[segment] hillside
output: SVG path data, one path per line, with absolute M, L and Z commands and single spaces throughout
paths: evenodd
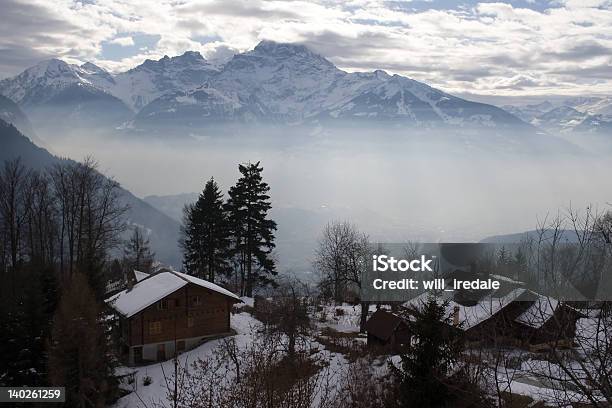
M 176 266 L 180 266 L 181 258 L 178 248 L 179 228 L 178 222 L 157 210 L 122 187 L 120 193 L 120 198 L 123 203 L 129 205 L 130 209 L 127 214 L 127 222 L 141 226 L 148 231 L 152 247 L 160 261 Z M 2 162 L 20 157 L 24 165 L 40 170 L 66 160 L 52 155 L 47 150 L 37 146 L 12 125 L 0 119 L 0 162 Z

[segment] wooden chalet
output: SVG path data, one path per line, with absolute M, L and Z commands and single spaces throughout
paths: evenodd
M 387 347 L 393 350 L 399 350 L 401 347 L 409 344 L 411 337 L 407 322 L 401 317 L 387 310 L 379 309 L 367 321 L 365 327 L 367 334 L 367 344 L 370 346 L 378 346 Z
M 464 331 L 467 342 L 475 344 L 495 343 L 524 348 L 533 351 L 542 351 L 552 346 L 559 347 L 572 347 L 576 329 L 576 321 L 584 315 L 568 304 L 536 293 L 516 285 L 504 285 L 498 290 L 488 294 L 477 301 L 470 301 L 467 305 L 456 298 L 462 298 L 455 293 L 444 292 L 438 295 L 439 301 L 448 300 L 446 316 L 451 317 L 452 325 Z M 366 327 L 368 331 L 368 343 L 371 336 L 384 341 L 392 338 L 389 332 L 400 326 L 397 321 L 400 316 L 382 318 L 375 313 L 370 319 Z M 403 304 L 408 311 L 425 303 L 429 293 L 424 293 Z M 404 321 L 407 333 L 409 324 Z
M 124 290 L 108 298 L 106 302 L 118 318 L 118 328 L 121 346 L 121 353 L 127 364 L 136 365 L 168 359 L 181 352 L 196 346 L 208 338 L 230 334 L 230 314 L 233 303 L 242 302 L 237 295 L 213 283 L 177 271 L 163 270 L 157 273 L 149 275 L 137 272 L 134 281 Z

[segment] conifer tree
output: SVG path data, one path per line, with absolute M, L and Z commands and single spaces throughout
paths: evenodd
M 446 406 L 452 397 L 448 384 L 448 379 L 462 349 L 461 334 L 459 327 L 454 326 L 452 317 L 446 315 L 448 301 L 440 303 L 435 296 L 430 295 L 427 300 L 422 306 L 411 311 L 413 318 L 409 320 L 409 328 L 412 334 L 411 346 L 405 354 L 401 355 L 402 370 L 392 367 L 400 381 L 400 407 L 439 407 Z
M 82 273 L 75 273 L 70 281 L 63 289 L 60 301 L 54 316 L 49 352 L 49 384 L 66 386 L 66 406 L 77 407 L 102 407 L 117 397 L 118 382 L 114 374 L 115 361 L 110 357 L 108 339 L 106 334 L 105 323 L 102 319 L 102 310 L 96 299 L 87 278 Z
M 273 282 L 272 277 L 277 274 L 271 253 L 275 246 L 274 241 L 274 232 L 276 228 L 276 222 L 267 218 L 271 207 L 268 184 L 263 181 L 262 176 L 263 167 L 258 162 L 239 165 L 241 176 L 234 187 L 230 187 L 227 207 L 233 239 L 233 255 L 237 258 L 240 272 L 241 294 L 247 296 L 252 296 L 254 286 L 268 284 Z
M 215 282 L 220 276 L 229 273 L 229 252 L 230 238 L 226 214 L 224 208 L 223 195 L 217 183 L 211 178 L 206 184 L 196 203 L 185 207 L 183 232 L 184 236 L 182 243 L 184 254 L 184 266 L 188 273 Z

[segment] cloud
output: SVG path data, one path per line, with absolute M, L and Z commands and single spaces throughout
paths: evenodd
M 225 44 L 221 42 L 215 42 L 207 44 L 205 47 L 206 49 L 204 52 L 205 57 L 212 62 L 220 64 L 223 64 L 228 61 L 236 54 L 240 52 L 238 49 L 233 48 L 229 45 Z
M 484 95 L 515 95 L 562 93 L 582 94 L 612 92 L 612 80 L 609 71 L 612 61 L 612 14 L 610 1 L 594 0 L 560 0 L 544 6 L 542 2 L 513 4 L 509 2 L 476 2 L 469 0 L 461 6 L 443 7 L 444 3 L 415 1 L 352 0 L 347 2 L 285 0 L 221 0 L 161 0 L 154 2 L 147 0 L 89 0 L 5 0 L 3 6 L 3 24 L 0 28 L 0 77 L 14 74 L 43 58 L 58 57 L 81 61 L 89 60 L 108 69 L 119 71 L 130 68 L 146 59 L 181 54 L 188 50 L 200 51 L 206 58 L 224 62 L 236 53 L 250 49 L 262 39 L 304 43 L 348 72 L 380 69 L 409 76 L 450 92 Z M 141 47 L 133 33 L 160 39 Z M 104 44 L 115 44 L 115 52 L 110 53 Z
M 130 35 L 126 37 L 118 37 L 108 42 L 111 44 L 114 44 L 119 45 L 124 47 L 127 46 L 134 46 L 135 44 L 133 39 Z
M 0 24 L 0 77 L 14 73 L 40 60 L 60 55 L 67 48 L 63 36 L 75 30 L 75 26 L 61 18 L 56 17 L 43 6 L 35 4 L 24 4 L 14 0 L 5 0 L 2 6 L 2 24 Z

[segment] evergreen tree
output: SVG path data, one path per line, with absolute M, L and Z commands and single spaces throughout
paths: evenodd
M 114 375 L 114 360 L 110 358 L 109 346 L 100 306 L 97 302 L 87 278 L 82 273 L 75 273 L 70 281 L 63 289 L 60 301 L 54 317 L 49 350 L 49 383 L 66 386 L 67 407 L 102 407 L 117 397 L 118 383 Z
M 219 276 L 229 272 L 229 257 L 228 252 L 230 243 L 230 239 L 226 215 L 224 208 L 223 195 L 217 183 L 211 178 L 206 184 L 203 191 L 195 204 L 186 206 L 183 230 L 184 237 L 182 243 L 184 254 L 184 266 L 188 273 L 204 278 L 212 282 L 218 280 Z
M 233 254 L 237 257 L 240 271 L 240 291 L 242 295 L 251 296 L 255 285 L 273 283 L 271 277 L 277 274 L 271 253 L 275 246 L 274 241 L 275 222 L 267 218 L 268 212 L 271 208 L 268 184 L 263 181 L 261 173 L 264 167 L 259 167 L 260 162 L 239 165 L 239 170 L 242 175 L 237 182 L 229 191 L 229 199 L 227 205 L 230 224 L 234 241 Z
M 412 310 L 413 319 L 409 320 L 409 327 L 413 336 L 411 346 L 406 354 L 401 355 L 402 369 L 391 367 L 399 378 L 400 384 L 400 401 L 402 407 L 440 407 L 447 406 L 452 396 L 448 384 L 448 378 L 462 348 L 460 329 L 453 326 L 452 316 L 445 316 L 448 300 L 440 304 L 435 296 L 430 296 L 421 308 Z
M 131 237 L 126 243 L 124 250 L 124 260 L 128 268 L 132 270 L 136 270 L 149 273 L 151 270 L 155 255 L 151 250 L 149 239 L 145 237 L 142 231 L 139 227 L 135 227 Z
M 27 265 L 18 274 L 17 291 L 19 296 L 16 300 L 8 296 L 0 296 L 0 386 L 21 386 L 25 384 L 32 386 L 42 386 L 47 385 L 47 357 L 45 348 L 49 333 L 56 301 L 56 283 L 52 270 L 33 268 Z

